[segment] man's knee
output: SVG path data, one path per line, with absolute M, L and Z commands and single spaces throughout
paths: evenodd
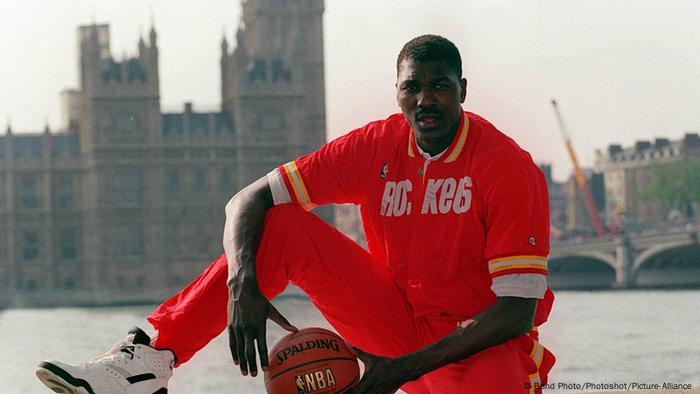
M 297 205 L 295 204 L 283 204 L 270 207 L 266 212 L 265 221 L 287 221 L 291 218 L 302 218 L 307 215 L 311 215 L 316 216 L 311 213 L 306 211 Z

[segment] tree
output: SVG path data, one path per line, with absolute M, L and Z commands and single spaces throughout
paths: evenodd
M 693 207 L 694 203 L 700 203 L 700 159 L 694 158 L 676 161 L 668 163 L 660 163 L 653 166 L 651 175 L 652 179 L 650 187 L 645 190 L 640 194 L 640 198 L 646 200 L 653 200 L 659 202 L 661 206 L 667 209 L 677 209 L 684 214 L 689 221 L 693 219 L 695 215 L 695 211 Z

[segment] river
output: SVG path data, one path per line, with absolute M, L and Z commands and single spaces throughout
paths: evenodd
M 700 386 L 700 289 L 690 290 L 643 290 L 621 291 L 559 291 L 549 322 L 540 329 L 542 343 L 554 352 L 558 360 L 550 375 L 551 393 L 581 392 L 576 385 L 588 383 L 600 384 L 627 383 L 661 384 L 665 383 L 690 384 L 696 389 Z M 66 362 L 85 361 L 109 349 L 112 344 L 123 338 L 131 326 L 149 327 L 144 319 L 154 306 L 99 308 L 14 309 L 0 311 L 0 347 L 3 351 L 0 373 L 1 393 L 50 393 L 34 376 L 35 365 L 44 358 L 56 358 Z M 226 334 L 216 339 L 188 363 L 177 369 L 170 385 L 170 392 L 175 394 L 206 393 L 265 393 L 262 378 L 241 377 L 233 366 L 228 351 Z M 275 301 L 281 312 L 299 327 L 328 325 L 307 300 L 298 298 L 283 298 Z M 283 333 L 281 329 L 269 322 L 268 343 L 274 343 Z

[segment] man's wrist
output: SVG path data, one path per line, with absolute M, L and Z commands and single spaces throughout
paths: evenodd
M 240 267 L 234 276 L 229 278 L 228 283 L 229 290 L 230 290 L 235 294 L 246 291 L 257 290 L 257 278 L 254 269 L 252 271 L 244 267 Z
M 391 370 L 393 371 L 397 371 L 398 375 L 402 378 L 402 384 L 411 381 L 418 379 L 422 376 L 418 369 L 418 365 L 414 359 L 413 353 L 401 356 L 400 356 L 391 360 L 392 367 Z

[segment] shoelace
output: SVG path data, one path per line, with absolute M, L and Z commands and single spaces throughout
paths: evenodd
M 110 350 L 105 353 L 94 358 L 88 362 L 81 364 L 87 364 L 97 362 L 105 361 L 114 359 L 118 357 L 123 357 L 121 354 L 122 349 L 131 344 L 127 340 L 123 340 L 116 343 Z

